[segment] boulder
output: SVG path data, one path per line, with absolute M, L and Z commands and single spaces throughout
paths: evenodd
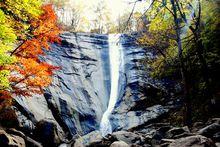
M 220 132 L 218 132 L 214 134 L 212 138 L 213 138 L 214 141 L 219 142 L 220 142 Z
M 188 127 L 186 126 L 184 127 L 177 127 L 171 128 L 171 129 L 167 131 L 165 136 L 167 137 L 165 138 L 177 138 L 184 137 L 188 135 L 190 135 L 190 131 Z
M 113 142 L 110 146 L 111 147 L 130 147 L 128 144 L 123 141 L 117 141 Z
M 152 135 L 151 144 L 155 146 L 163 143 L 165 146 L 167 143 L 166 139 L 170 140 L 168 142 L 173 139 L 178 138 L 185 137 L 191 135 L 191 134 L 188 127 L 184 126 L 186 127 L 173 127 L 173 128 L 170 126 L 164 126 L 162 127 L 161 127 L 155 131 Z
M 220 118 L 211 118 L 207 123 L 207 124 L 211 124 L 215 123 L 220 124 Z
M 103 137 L 102 137 L 100 132 L 98 131 L 94 131 L 90 133 L 79 138 L 75 140 L 74 147 L 78 147 L 93 146 L 91 145 L 96 146 L 97 144 L 101 144 L 101 143 L 103 139 Z
M 202 122 L 197 122 L 193 123 L 193 125 L 191 131 L 193 132 L 197 132 L 205 126 L 206 125 Z
M 217 135 L 216 133 L 220 132 L 220 124 L 216 123 L 214 123 L 212 124 L 207 126 L 203 128 L 198 131 L 198 134 L 211 138 L 214 138 L 212 137 L 216 134 Z
M 42 146 L 56 146 L 60 144 L 61 142 L 61 140 L 58 134 L 58 132 L 56 124 L 53 122 L 51 122 L 47 120 L 43 120 L 39 121 L 36 125 L 36 127 L 34 131 L 34 137 L 44 145 Z
M 5 130 L 0 130 L 0 146 L 3 147 L 7 147 L 11 146 L 16 147 L 25 147 L 25 142 L 23 138 L 18 136 L 9 134 L 4 131 Z
M 31 147 L 43 147 L 40 143 L 27 136 L 23 133 L 13 128 L 9 128 L 8 130 L 7 128 L 7 133 L 22 137 L 25 141 L 26 146 Z
M 203 136 L 199 135 L 194 135 L 196 136 L 191 136 L 178 139 L 177 139 L 172 143 L 168 146 L 171 147 L 207 147 L 205 146 L 210 147 L 215 147 L 215 145 L 212 140 Z
M 216 147 L 220 147 L 220 142 L 216 142 L 218 143 L 215 143 Z
M 141 145 L 143 145 L 145 141 L 144 137 L 139 134 L 134 133 L 125 131 L 117 131 L 119 132 L 114 132 L 110 135 L 117 140 L 122 141 L 128 144 Z

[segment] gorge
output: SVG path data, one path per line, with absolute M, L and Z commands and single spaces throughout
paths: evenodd
M 0 147 L 190 147 L 220 147 L 220 49 L 219 45 L 220 13 L 220 2 L 215 0 L 110 0 L 17 0 L 0 0 Z
M 74 33 L 66 32 L 61 35 L 61 43 L 54 43 L 50 45 L 52 49 L 46 52 L 47 55 L 41 59 L 61 68 L 54 74 L 52 84 L 45 90 L 43 95 L 36 95 L 29 98 L 21 97 L 17 97 L 15 103 L 12 107 L 16 114 L 17 129 L 25 133 L 25 137 L 23 133 L 12 129 L 5 130 L 10 134 L 18 135 L 25 139 L 26 145 L 41 147 L 44 146 L 75 147 L 94 146 L 109 146 L 115 144 L 123 145 L 127 147 L 131 145 L 148 147 L 150 146 L 163 145 L 172 147 L 183 146 L 184 143 L 213 144 L 210 140 L 200 134 L 205 135 L 207 129 L 214 127 L 219 127 L 217 118 L 212 120 L 213 124 L 207 123 L 200 131 L 197 126 L 190 129 L 197 133 L 192 133 L 187 126 L 181 127 L 175 127 L 170 124 L 166 118 L 169 113 L 181 106 L 181 102 L 178 98 L 173 100 L 166 85 L 167 83 L 171 88 L 173 83 L 164 81 L 159 81 L 151 78 L 149 74 L 150 69 L 141 63 L 144 57 L 152 60 L 157 55 L 152 50 L 143 48 L 136 44 L 136 39 L 139 34 L 109 34 L 109 35 L 89 33 Z M 179 142 L 178 138 L 185 137 L 185 142 Z M 174 86 L 178 89 L 178 85 Z M 217 128 L 214 133 L 219 130 Z
M 17 98 L 17 102 L 21 109 L 17 109 L 19 120 L 23 127 L 31 130 L 38 121 L 47 119 L 56 123 L 60 131 L 70 137 L 79 134 L 83 135 L 96 130 L 99 130 L 100 126 L 108 130 L 103 130 L 103 135 L 106 135 L 112 131 L 121 130 L 126 130 L 143 124 L 169 111 L 160 105 L 155 105 L 151 107 L 140 109 L 135 108 L 139 102 L 143 102 L 147 101 L 148 97 L 141 89 L 147 86 L 150 90 L 155 89 L 160 86 L 160 82 L 156 82 L 149 78 L 146 73 L 143 73 L 143 66 L 137 61 L 147 54 L 149 58 L 154 57 L 152 53 L 143 49 L 135 44 L 135 38 L 127 35 L 103 35 L 83 33 L 69 33 L 67 32 L 61 35 L 62 40 L 62 44 L 52 44 L 52 50 L 47 52 L 47 56 L 44 60 L 62 68 L 54 75 L 54 80 L 51 86 L 45 91 L 44 96 L 40 95 L 28 99 L 22 98 Z

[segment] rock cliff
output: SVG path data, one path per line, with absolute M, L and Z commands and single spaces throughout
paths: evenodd
M 45 89 L 44 95 L 37 95 L 31 98 L 16 98 L 16 102 L 15 109 L 17 113 L 21 127 L 25 130 L 34 130 L 38 122 L 42 120 L 53 121 L 58 127 L 58 131 L 61 133 L 66 135 L 70 138 L 77 134 L 84 135 L 95 130 L 99 130 L 100 121 L 104 112 L 107 108 L 109 99 L 111 80 L 110 82 L 109 48 L 108 35 L 103 35 L 83 33 L 69 33 L 67 32 L 61 35 L 62 40 L 61 44 L 52 44 L 50 51 L 46 52 L 47 56 L 41 59 L 61 68 L 61 69 L 56 72 L 53 78 L 53 82 L 49 88 Z M 169 110 L 160 105 L 151 106 L 149 109 L 147 104 L 149 97 L 153 91 L 161 90 L 160 83 L 152 80 L 144 70 L 139 61 L 146 55 L 150 58 L 154 58 L 152 52 L 139 47 L 135 43 L 135 36 L 121 35 L 119 42 L 123 47 L 123 60 L 121 61 L 118 99 L 113 112 L 110 118 L 114 131 L 123 129 L 126 130 L 143 124 L 160 116 Z

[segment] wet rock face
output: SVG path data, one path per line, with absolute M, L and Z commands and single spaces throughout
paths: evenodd
M 52 44 L 51 49 L 47 54 L 46 58 L 42 59 L 56 66 L 62 68 L 56 72 L 53 78 L 53 82 L 49 88 L 45 92 L 44 96 L 40 95 L 29 99 L 21 98 L 17 99 L 18 103 L 30 113 L 27 115 L 33 114 L 35 119 L 38 121 L 44 119 L 54 120 L 57 124 L 58 127 L 66 133 L 68 133 L 70 137 L 77 133 L 82 135 L 98 129 L 102 115 L 107 108 L 108 100 L 109 98 L 110 82 L 108 46 L 108 35 L 97 35 L 82 33 L 78 34 L 68 33 L 61 34 L 62 44 Z M 28 119 L 24 121 L 27 122 Z
M 76 134 L 84 135 L 95 130 L 98 130 L 102 116 L 106 109 L 108 104 L 110 91 L 110 72 L 108 35 L 101 35 L 85 33 L 78 33 L 76 34 L 67 32 L 61 35 L 62 43 L 60 44 L 51 44 L 51 50 L 47 52 L 47 56 L 41 59 L 62 68 L 56 72 L 53 78 L 53 82 L 50 87 L 46 89 L 44 95 L 37 95 L 31 98 L 17 98 L 17 114 L 24 127 L 29 130 L 33 130 L 37 122 L 41 120 L 50 120 L 54 122 L 58 128 L 58 132 L 62 133 L 71 139 Z M 149 59 L 153 58 L 153 54 L 149 51 L 147 51 L 135 45 L 135 39 L 129 36 L 122 35 L 120 41 L 123 47 L 123 54 L 124 58 L 121 61 L 118 100 L 111 118 L 111 122 L 114 130 L 127 129 L 141 125 L 167 112 L 167 109 L 160 105 L 153 106 L 147 109 L 146 109 L 149 97 L 154 97 L 157 92 L 161 90 L 160 83 L 156 82 L 149 78 L 148 74 L 141 65 L 139 61 L 146 55 L 147 55 Z M 146 91 L 144 88 L 148 87 Z
M 134 128 L 156 119 L 167 112 L 168 112 L 168 109 L 166 109 L 162 106 L 160 105 L 157 105 L 153 106 L 141 111 L 130 111 L 123 113 L 116 113 L 111 117 L 112 123 L 114 130 L 126 130 Z
M 108 37 L 103 35 L 81 34 L 72 34 L 66 33 L 61 36 L 63 40 L 62 46 L 55 44 L 52 45 L 53 50 L 49 52 L 46 60 L 56 65 L 61 67 L 62 69 L 57 72 L 54 78 L 52 85 L 48 88 L 47 93 L 51 94 L 51 100 L 53 105 L 55 104 L 58 108 L 62 122 L 67 125 L 68 131 L 72 134 L 85 134 L 90 132 L 99 128 L 99 124 L 102 116 L 107 106 L 109 95 L 109 69 L 108 52 Z
M 111 116 L 111 121 L 114 131 L 121 130 L 125 130 L 133 128 L 148 122 L 159 117 L 164 114 L 169 110 L 160 105 L 150 104 L 151 99 L 156 99 L 158 93 L 163 93 L 164 91 L 161 82 L 156 81 L 150 78 L 149 74 L 146 69 L 141 62 L 142 59 L 146 57 L 150 60 L 155 57 L 152 51 L 144 49 L 140 47 L 136 44 L 136 39 L 138 36 L 134 34 L 133 36 L 123 35 L 121 37 L 121 41 L 123 48 L 123 55 L 124 57 L 121 64 L 120 73 L 120 78 L 119 83 L 120 81 L 119 89 L 118 100 L 112 115 Z M 160 103 L 158 100 L 156 104 Z

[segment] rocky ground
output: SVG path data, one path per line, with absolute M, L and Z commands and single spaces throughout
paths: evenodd
M 128 130 L 123 130 L 112 133 L 105 137 L 101 136 L 99 131 L 94 131 L 86 135 L 82 136 L 76 135 L 72 140 L 68 141 L 62 138 L 56 128 L 55 124 L 51 122 L 43 121 L 39 122 L 35 130 L 32 135 L 28 136 L 23 133 L 22 132 L 12 128 L 8 129 L 0 128 L 0 146 L 5 147 L 9 146 L 22 147 L 28 146 L 29 147 L 43 147 L 41 146 L 50 147 L 56 146 L 65 147 L 82 147 L 86 146 L 93 147 L 103 147 L 107 146 L 114 147 L 127 147 L 131 146 L 138 147 L 198 147 L 220 147 L 220 118 L 214 118 L 205 123 L 199 122 L 194 123 L 192 127 L 185 126 L 181 127 L 173 126 L 168 123 L 152 123 L 145 126 L 138 127 Z

